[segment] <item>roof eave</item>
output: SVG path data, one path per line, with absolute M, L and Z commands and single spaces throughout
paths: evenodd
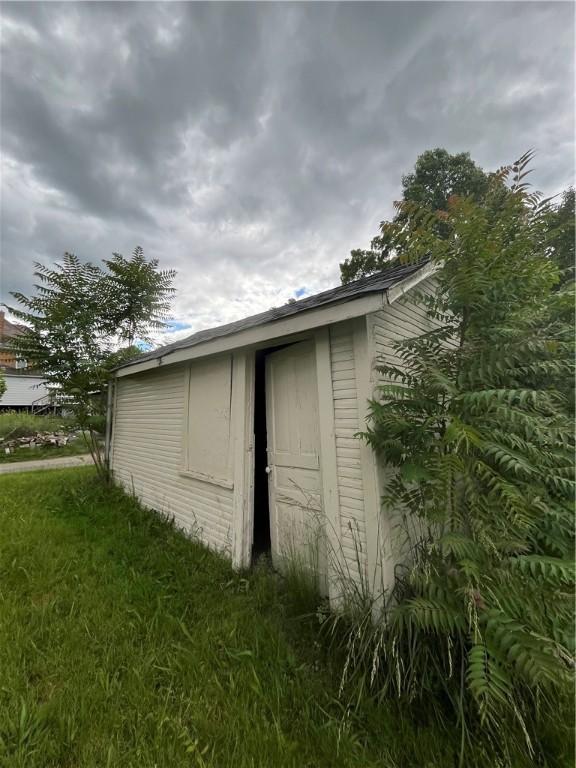
M 163 355 L 140 362 L 128 363 L 114 371 L 115 377 L 122 377 L 206 356 L 225 352 L 244 347 L 257 346 L 269 341 L 315 329 L 336 322 L 340 322 L 377 311 L 386 304 L 385 293 L 380 291 L 290 316 L 191 346 L 170 351 Z
M 227 352 L 240 348 L 262 345 L 263 343 L 322 327 L 337 322 L 341 322 L 375 312 L 394 302 L 437 269 L 435 265 L 427 264 L 422 269 L 387 289 L 364 294 L 292 315 L 189 346 L 167 351 L 164 355 L 159 348 L 157 356 L 141 361 L 128 362 L 114 370 L 114 376 L 118 378 L 215 354 Z
M 418 271 L 395 284 L 385 291 L 386 295 L 386 303 L 391 304 L 402 297 L 418 284 L 435 273 L 440 269 L 440 265 L 437 263 L 428 262 Z

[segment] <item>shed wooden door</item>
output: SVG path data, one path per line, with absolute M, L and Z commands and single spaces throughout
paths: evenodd
M 325 527 L 322 503 L 320 464 L 320 446 L 315 348 L 314 341 L 304 341 L 270 354 L 266 360 L 267 449 L 270 521 L 271 552 L 274 565 L 282 570 L 288 559 L 307 569 L 312 569 L 318 573 L 322 589 L 325 580 L 326 566 Z

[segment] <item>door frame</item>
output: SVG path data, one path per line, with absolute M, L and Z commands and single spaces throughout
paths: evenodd
M 280 563 L 284 564 L 289 556 L 290 541 L 286 540 L 287 529 L 283 527 L 283 536 L 280 532 L 280 519 L 279 508 L 285 495 L 292 498 L 294 509 L 284 510 L 281 514 L 301 518 L 302 526 L 312 526 L 304 536 L 324 536 L 323 497 L 320 454 L 321 450 L 318 410 L 318 391 L 316 363 L 317 353 L 315 339 L 309 338 L 267 354 L 265 358 L 265 386 L 267 441 L 267 466 L 272 468 L 267 477 L 270 530 L 271 560 L 274 567 L 282 570 Z M 295 463 L 289 460 L 277 444 L 278 437 L 276 419 L 277 399 L 283 400 L 286 381 L 274 366 L 274 360 L 292 360 L 295 353 L 298 367 L 304 362 L 313 382 L 312 391 L 307 394 L 312 400 L 311 407 L 304 416 L 304 421 L 314 421 L 313 453 L 305 456 L 296 449 L 296 455 L 290 452 L 297 448 L 292 444 L 291 435 L 283 435 L 290 439 L 290 446 L 283 445 Z M 298 470 L 303 470 L 305 477 L 310 469 L 316 477 L 317 483 L 312 495 L 318 495 L 320 502 L 317 512 L 310 514 L 305 511 L 311 502 L 307 494 L 292 477 L 295 487 L 277 487 L 279 477 L 289 469 L 291 475 L 298 475 Z M 309 567 L 304 550 L 308 547 L 298 536 L 291 544 L 296 547 L 291 554 L 300 560 L 300 567 Z M 316 565 L 318 569 L 319 584 L 324 583 L 326 573 L 322 556 L 322 546 L 319 540 Z M 289 527 L 295 535 L 296 530 Z
M 340 593 L 339 578 L 342 549 L 340 539 L 340 514 L 337 475 L 337 465 L 334 404 L 331 361 L 330 338 L 330 326 L 319 329 L 314 335 L 316 346 L 316 366 L 318 393 L 318 413 L 320 436 L 320 463 L 323 506 L 327 544 L 327 556 L 326 575 L 329 601 L 332 606 L 337 602 Z
M 257 350 L 275 346 L 272 341 L 235 354 L 235 372 L 233 394 L 233 402 L 240 407 L 243 401 L 246 407 L 236 409 L 234 436 L 234 513 L 232 554 L 234 567 L 241 569 L 250 567 L 253 540 L 254 512 L 254 478 L 255 466 L 254 443 L 255 371 L 255 354 Z M 282 338 L 281 343 L 293 343 L 310 339 L 315 342 L 316 372 L 318 395 L 318 415 L 320 439 L 320 465 L 323 506 L 329 550 L 333 553 L 339 552 L 339 514 L 334 416 L 331 369 L 329 327 L 323 327 L 310 332 Z M 329 595 L 332 600 L 334 593 L 331 562 L 329 557 L 328 568 Z

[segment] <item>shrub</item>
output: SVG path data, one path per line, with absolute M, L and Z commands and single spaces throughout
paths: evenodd
M 396 345 L 401 364 L 380 366 L 385 382 L 371 405 L 371 417 L 365 437 L 396 474 L 386 488 L 384 507 L 400 511 L 410 559 L 405 561 L 386 603 L 384 620 L 376 627 L 356 616 L 345 638 L 349 654 L 347 671 L 366 681 L 366 662 L 370 663 L 370 683 L 383 695 L 394 695 L 447 729 L 460 728 L 460 765 L 565 765 L 570 756 L 573 679 L 573 535 L 574 448 L 571 401 L 573 356 L 572 286 L 559 287 L 561 273 L 548 256 L 545 224 L 548 205 L 523 182 L 530 154 L 495 176 L 496 183 L 512 178 L 510 194 L 479 204 L 469 199 L 450 198 L 447 212 L 436 214 L 411 203 L 402 205 L 406 223 L 389 231 L 410 259 L 429 258 L 438 265 L 435 294 L 418 296 L 435 326 L 430 332 Z M 440 214 L 449 232 L 447 239 L 438 238 L 434 224 Z
M 77 426 L 75 421 L 72 417 L 52 415 L 38 415 L 25 412 L 8 411 L 0 414 L 0 438 L 9 439 L 15 439 L 21 437 L 33 436 L 39 432 L 50 432 L 60 430 L 69 430 L 73 429 Z

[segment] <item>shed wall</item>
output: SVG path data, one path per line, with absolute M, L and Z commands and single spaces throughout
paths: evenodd
M 130 493 L 132 489 L 145 505 L 173 517 L 178 525 L 190 533 L 196 533 L 208 545 L 217 549 L 229 551 L 232 545 L 232 530 L 233 490 L 181 475 L 185 400 L 186 366 L 171 366 L 164 369 L 118 379 L 116 384 L 115 413 L 112 438 L 112 465 L 115 477 Z
M 177 524 L 191 533 L 197 533 L 207 545 L 231 553 L 234 529 L 241 527 L 241 521 L 233 519 L 245 513 L 245 499 L 234 498 L 235 491 L 194 478 L 182 475 L 184 421 L 186 417 L 187 365 L 175 365 L 117 379 L 111 447 L 111 461 L 115 478 L 130 492 L 134 491 L 145 505 L 175 518 Z M 335 446 L 338 507 L 335 519 L 338 564 L 344 573 L 338 574 L 357 581 L 366 577 L 367 551 L 365 496 L 365 469 L 361 442 L 355 435 L 362 429 L 365 400 L 358 383 L 359 367 L 355 346 L 357 335 L 353 320 L 330 326 L 327 330 L 330 354 L 330 375 L 320 396 L 328 399 L 334 418 L 334 434 L 329 437 Z M 231 439 L 240 440 L 247 396 L 245 392 L 233 420 L 235 426 Z M 235 453 L 237 464 L 243 455 Z M 237 561 L 246 562 L 245 553 Z M 241 497 L 242 489 L 236 491 Z
M 395 343 L 420 335 L 438 325 L 427 316 L 425 307 L 415 301 L 408 294 L 381 310 L 367 316 L 369 347 L 372 359 L 371 376 L 372 389 L 375 393 L 377 385 L 388 381 L 376 370 L 379 360 L 401 368 L 404 364 L 394 348 Z M 404 540 L 395 518 L 398 510 L 382 509 L 376 519 L 374 529 L 367 532 L 372 541 L 371 572 L 376 573 L 376 583 L 381 590 L 390 589 L 394 582 L 394 572 L 396 564 L 404 558 L 403 554 Z M 378 461 L 380 492 L 384 492 L 386 484 L 392 476 L 393 469 Z M 431 294 L 434 289 L 434 277 L 422 281 L 418 287 L 418 291 Z
M 347 322 L 330 326 L 330 348 L 336 453 L 340 527 L 339 534 L 341 545 L 341 561 L 344 571 L 343 576 L 358 580 L 365 577 L 366 567 L 366 527 L 365 500 L 360 439 L 354 436 L 362 429 L 357 381 L 357 364 L 354 342 L 354 328 L 352 322 Z
M 383 358 L 389 363 L 400 366 L 402 362 L 392 345 L 396 342 L 411 338 L 432 329 L 434 324 L 426 313 L 425 307 L 413 301 L 408 295 L 398 300 L 383 309 L 368 316 L 369 336 L 371 340 L 374 362 L 372 378 L 375 383 L 382 379 L 374 367 L 379 358 Z M 418 287 L 419 292 L 431 293 L 433 289 L 433 277 L 422 282 Z

